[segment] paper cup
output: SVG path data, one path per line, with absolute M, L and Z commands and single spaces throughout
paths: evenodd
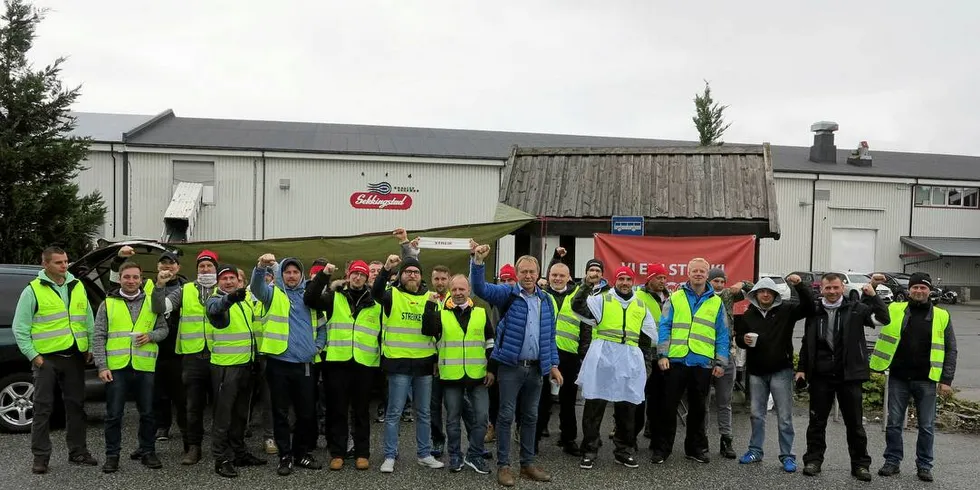
M 555 380 L 551 380 L 551 395 L 556 396 L 558 395 L 560 390 L 560 386 Z
M 754 347 L 756 343 L 758 337 L 758 333 L 748 333 L 747 335 L 746 333 L 747 339 L 747 340 L 746 344 L 750 347 Z

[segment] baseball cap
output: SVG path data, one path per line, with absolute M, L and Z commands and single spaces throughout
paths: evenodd
M 158 263 L 168 259 L 176 264 L 179 264 L 179 260 L 178 255 L 176 252 L 168 250 L 162 253 L 158 259 Z

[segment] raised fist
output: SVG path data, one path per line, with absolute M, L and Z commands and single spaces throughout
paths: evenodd
M 490 251 L 490 246 L 485 244 L 484 245 L 480 245 L 476 248 L 475 253 L 478 259 L 485 259 L 489 255 Z
M 136 253 L 132 246 L 122 246 L 117 253 L 117 257 L 125 258 L 132 257 Z
M 428 299 L 429 302 L 438 303 L 440 302 L 441 298 L 439 294 L 435 292 L 431 292 Z
M 786 280 L 789 284 L 794 286 L 800 283 L 802 279 L 799 275 L 795 274 L 792 274 L 787 277 L 786 276 Z
M 397 227 L 392 233 L 399 241 L 401 243 L 408 241 L 407 230 L 401 227 Z
M 267 253 L 259 257 L 259 266 L 269 267 L 273 266 L 276 262 L 275 254 Z
M 479 245 L 474 239 L 470 238 L 469 243 L 470 252 L 471 254 L 475 254 L 476 249 L 480 246 Z
M 390 271 L 397 267 L 401 262 L 401 258 L 397 255 L 392 254 L 388 257 L 384 266 L 386 270 Z
M 567 254 L 567 250 L 563 247 L 556 247 L 555 252 L 559 257 L 563 257 Z
M 332 275 L 336 270 L 336 266 L 330 263 L 327 263 L 324 267 L 323 272 L 327 274 L 328 275 Z
M 167 270 L 160 270 L 157 275 L 156 284 L 161 285 L 165 284 L 173 279 L 174 275 L 171 271 Z
M 245 300 L 246 296 L 246 291 L 244 288 L 240 288 L 228 294 L 228 299 L 234 303 L 242 302 L 241 301 Z
M 876 291 L 875 286 L 869 283 L 864 285 L 862 289 L 864 294 L 864 295 L 874 297 L 872 296 L 876 296 Z

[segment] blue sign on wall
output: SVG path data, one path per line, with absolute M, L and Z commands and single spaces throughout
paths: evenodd
M 629 235 L 644 236 L 644 217 L 640 216 L 613 216 L 611 220 L 611 233 L 615 235 Z

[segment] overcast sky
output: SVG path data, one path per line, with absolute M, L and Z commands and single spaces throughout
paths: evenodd
M 851 148 L 864 139 L 875 149 L 980 155 L 980 21 L 980 3 L 973 1 L 749 1 L 424 1 L 206 0 L 202 1 L 42 0 L 36 4 L 52 8 L 40 29 L 32 59 L 42 65 L 63 54 L 70 57 L 63 70 L 66 83 L 84 85 L 76 111 L 154 114 L 171 107 L 178 116 L 282 120 L 504 130 L 696 140 L 692 99 L 707 78 L 733 125 L 724 139 L 730 142 L 810 145 L 809 124 L 821 119 L 839 122 L 837 146 Z

